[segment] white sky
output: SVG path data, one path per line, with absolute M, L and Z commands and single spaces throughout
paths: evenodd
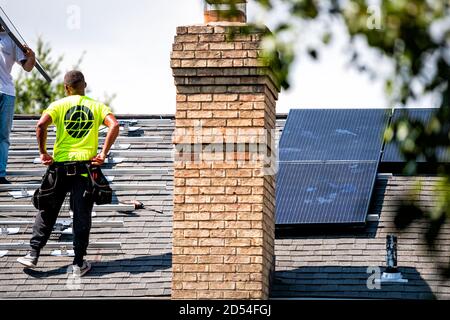
M 201 0 L 135 0 L 127 2 L 116 0 L 0 0 L 0 4 L 5 9 L 29 44 L 33 47 L 39 34 L 52 45 L 55 57 L 64 54 L 63 71 L 69 70 L 82 54 L 87 51 L 81 68 L 85 75 L 93 98 L 102 99 L 105 92 L 118 94 L 113 104 L 115 112 L 119 114 L 173 114 L 175 110 L 175 91 L 170 66 L 170 52 L 177 26 L 184 25 L 198 24 L 203 22 L 203 8 Z M 364 107 L 387 107 L 381 81 L 373 82 L 365 75 L 347 67 L 344 51 L 345 38 L 341 37 L 329 50 L 323 52 L 322 59 L 317 63 L 305 58 L 296 64 L 291 77 L 292 86 L 290 91 L 281 93 L 277 109 L 277 113 L 287 113 L 290 108 L 329 107 L 359 108 Z M 67 12 L 75 5 L 81 11 L 81 28 L 73 30 L 68 27 L 71 15 Z M 249 11 L 249 20 L 255 19 L 255 8 L 250 4 Z

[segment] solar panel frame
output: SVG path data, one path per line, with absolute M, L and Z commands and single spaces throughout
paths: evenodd
M 342 161 L 340 162 L 281 162 L 277 178 L 276 201 L 276 224 L 280 226 L 299 225 L 350 224 L 365 224 L 377 174 L 378 161 Z M 357 204 L 352 206 L 347 205 L 350 203 Z M 301 184 L 296 183 L 302 180 Z
M 384 130 L 387 126 L 391 113 L 391 109 L 291 109 L 279 145 L 280 154 L 279 161 L 330 161 L 351 160 L 355 161 L 368 160 L 380 160 Z

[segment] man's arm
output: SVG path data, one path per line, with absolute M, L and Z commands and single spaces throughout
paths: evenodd
M 43 164 L 48 166 L 52 164 L 54 160 L 53 159 L 47 152 L 46 148 L 47 134 L 47 130 L 48 126 L 52 123 L 52 118 L 47 114 L 43 114 L 36 127 L 36 135 L 38 143 L 41 162 Z
M 109 128 L 102 150 L 97 156 L 92 159 L 92 164 L 94 165 L 101 166 L 104 162 L 109 152 L 112 145 L 113 145 L 119 134 L 120 126 L 117 120 L 113 114 L 110 114 L 105 117 L 103 124 Z
M 26 50 L 24 53 L 26 60 L 21 61 L 23 69 L 28 72 L 32 71 L 36 63 L 36 59 L 35 54 L 30 48 L 26 47 L 25 46 Z

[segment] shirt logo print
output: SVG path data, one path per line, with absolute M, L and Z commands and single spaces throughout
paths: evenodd
M 71 137 L 76 138 L 83 138 L 88 135 L 94 124 L 94 118 L 93 114 L 90 109 L 84 106 L 76 106 L 69 109 L 66 114 L 64 124 L 65 124 L 65 128 L 67 132 Z

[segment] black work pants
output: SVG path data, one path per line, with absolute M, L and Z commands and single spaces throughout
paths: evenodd
M 90 188 L 89 178 L 80 175 L 68 176 L 62 173 L 58 173 L 58 190 L 55 195 L 54 204 L 53 208 L 48 210 L 42 210 L 37 214 L 30 243 L 32 249 L 39 251 L 45 246 L 50 236 L 56 222 L 60 209 L 64 202 L 67 192 L 70 192 L 70 206 L 73 212 L 73 229 L 75 257 L 82 257 L 86 255 L 89 242 L 89 236 L 92 222 L 91 215 L 92 215 L 93 203 L 92 197 L 89 192 Z

